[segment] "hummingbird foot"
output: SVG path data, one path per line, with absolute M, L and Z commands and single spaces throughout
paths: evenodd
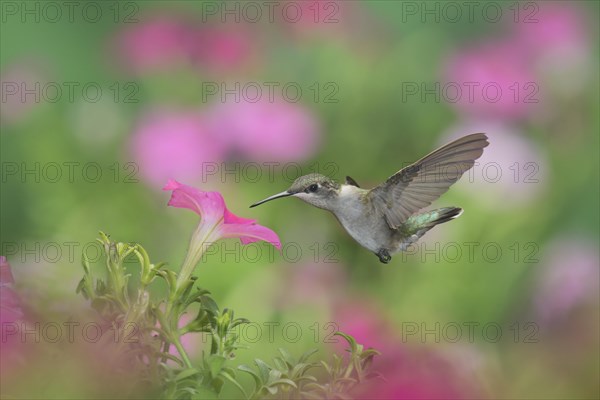
M 391 258 L 391 256 L 387 250 L 382 248 L 376 254 L 378 257 L 381 263 L 382 263 L 386 264 L 390 262 Z

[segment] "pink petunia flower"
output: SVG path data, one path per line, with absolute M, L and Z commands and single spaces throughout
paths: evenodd
M 533 15 L 529 16 L 526 21 L 515 26 L 515 31 L 517 38 L 523 42 L 533 52 L 537 54 L 548 52 L 552 52 L 565 47 L 575 47 L 579 48 L 587 42 L 586 22 L 583 13 L 576 4 L 565 2 L 544 2 L 539 4 L 539 11 Z
M 117 52 L 120 60 L 128 69 L 136 73 L 143 73 L 148 71 L 163 70 L 188 59 L 188 30 L 178 17 L 156 16 L 130 27 L 120 32 L 116 39 Z
M 138 124 L 130 142 L 131 151 L 133 158 L 139 167 L 141 178 L 154 187 L 160 188 L 165 181 L 172 177 L 182 180 L 194 180 L 200 177 L 205 163 L 220 162 L 224 157 L 226 147 L 221 141 L 209 134 L 200 115 L 194 112 L 159 110 L 145 115 Z
M 249 61 L 256 58 L 258 51 L 251 37 L 249 29 L 232 26 L 219 27 L 209 26 L 187 15 L 167 14 L 163 15 L 152 15 L 143 21 L 119 32 L 116 37 L 114 46 L 120 62 L 129 70 L 138 74 L 143 74 L 149 72 L 169 70 L 181 65 L 196 65 L 203 69 L 222 73 L 224 69 L 237 69 L 248 66 Z
M 346 299 L 338 304 L 335 308 L 334 312 L 336 321 L 338 325 L 338 330 L 351 335 L 361 344 L 366 348 L 372 347 L 384 353 L 391 348 L 395 347 L 397 343 L 390 325 L 381 314 L 376 304 L 365 304 L 363 300 L 359 302 Z M 346 344 L 339 340 L 340 349 L 345 348 Z
M 357 387 L 353 397 L 360 399 L 413 400 L 482 398 L 475 382 L 475 373 L 465 378 L 463 371 L 464 365 L 459 365 L 456 359 L 448 360 L 441 353 L 432 350 L 422 349 L 416 350 L 398 345 L 394 348 L 387 348 L 382 350 L 382 355 L 375 358 L 373 365 L 373 369 L 381 373 L 385 381 L 375 379 L 366 381 L 363 385 Z
M 548 244 L 546 254 L 543 259 L 543 268 L 539 270 L 534 295 L 534 309 L 539 321 L 545 325 L 555 322 L 562 322 L 567 315 L 578 307 L 587 304 L 596 304 L 600 293 L 600 287 L 599 283 L 600 275 L 598 267 L 600 263 L 600 258 L 597 246 L 586 238 L 565 236 L 557 238 Z
M 502 40 L 494 42 L 489 42 L 459 51 L 446 61 L 444 75 L 447 82 L 446 89 L 446 95 L 453 106 L 460 112 L 472 117 L 480 117 L 512 120 L 526 117 L 534 111 L 537 103 L 541 102 L 537 81 L 525 56 L 526 50 L 516 41 Z
M 191 30 L 189 34 L 188 49 L 189 54 L 192 59 L 199 67 L 222 73 L 224 70 L 238 68 L 246 66 L 251 59 L 256 50 L 249 32 L 233 27 L 227 29 L 211 27 L 204 27 L 200 29 Z
M 351 335 L 366 348 L 373 347 L 382 353 L 373 360 L 373 370 L 382 374 L 386 381 L 377 379 L 369 380 L 358 386 L 352 397 L 363 399 L 433 399 L 456 398 L 477 398 L 475 385 L 470 384 L 474 377 L 465 370 L 464 362 L 458 363 L 456 359 L 451 362 L 440 352 L 433 349 L 421 348 L 417 349 L 402 342 L 403 334 L 395 330 L 380 311 L 381 307 L 374 304 L 366 305 L 362 302 L 348 300 L 340 303 L 336 310 L 336 320 L 339 330 Z M 336 347 L 345 347 L 345 344 L 340 342 Z
M 277 99 L 252 102 L 243 100 L 227 102 L 214 107 L 208 114 L 209 123 L 211 132 L 236 147 L 238 151 L 249 159 L 256 161 L 290 162 L 306 160 L 316 152 L 319 138 L 318 124 L 312 113 L 298 104 Z
M 257 224 L 255 220 L 242 218 L 235 215 L 228 210 L 222 196 L 219 192 L 206 192 L 190 186 L 185 185 L 170 179 L 163 189 L 172 192 L 168 205 L 173 207 L 190 209 L 200 216 L 201 220 L 191 239 L 189 248 L 178 279 L 178 287 L 188 279 L 207 247 L 219 240 L 225 238 L 240 238 L 242 245 L 262 240 L 270 243 L 277 248 L 281 250 L 281 242 L 276 233 L 270 229 Z
M 543 80 L 545 91 L 558 95 L 570 97 L 587 88 L 590 77 L 594 72 L 594 67 L 590 57 L 591 52 L 589 39 L 593 34 L 585 17 L 584 11 L 574 2 L 539 2 L 539 11 L 535 14 L 536 22 L 517 24 L 514 33 L 514 41 L 524 47 L 536 71 Z

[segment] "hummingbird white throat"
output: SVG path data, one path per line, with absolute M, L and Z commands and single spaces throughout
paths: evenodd
M 294 196 L 311 205 L 332 212 L 352 238 L 362 246 L 376 254 L 382 263 L 389 263 L 392 254 L 405 250 L 436 225 L 446 222 L 461 215 L 463 211 L 460 207 L 446 207 L 419 213 L 418 211 L 428 206 L 450 188 L 474 163 L 482 154 L 485 147 L 489 145 L 486 134 L 475 133 L 456 140 L 434 151 L 407 167 L 400 170 L 380 185 L 371 189 L 361 189 L 354 179 L 348 176 L 342 185 L 326 176 L 314 173 L 297 178 L 288 190 L 269 197 L 250 206 L 253 207 L 278 198 Z

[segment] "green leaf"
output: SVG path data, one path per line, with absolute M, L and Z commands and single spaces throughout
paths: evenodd
M 274 369 L 272 369 L 269 371 L 269 375 L 268 382 L 271 383 L 281 378 L 282 374 L 282 372 L 278 370 Z
M 219 398 L 218 393 L 215 392 L 215 391 L 208 388 L 202 387 L 198 387 L 196 393 L 192 398 L 192 400 L 216 400 Z
M 290 374 L 294 377 L 299 377 L 304 375 L 307 370 L 319 364 L 299 363 L 294 366 Z
M 209 369 L 210 367 L 210 372 L 212 377 L 217 377 L 219 373 L 223 367 L 226 361 L 226 358 L 220 355 L 211 355 L 208 359 Z
M 179 392 L 181 392 L 192 395 L 192 396 L 196 394 L 197 392 L 196 388 L 194 387 L 184 387 L 179 389 Z M 180 397 L 182 396 L 177 396 Z
M 163 392 L 163 397 L 167 399 L 171 399 L 175 397 L 175 395 L 177 387 L 173 382 L 168 382 Z
M 193 368 L 187 368 L 178 373 L 175 377 L 175 381 L 180 381 L 200 373 L 199 369 Z
M 157 264 L 154 267 L 155 270 L 159 270 L 168 265 L 168 263 L 166 262 L 161 262 Z
M 288 364 L 280 357 L 275 357 L 273 360 L 275 367 L 282 371 L 287 371 L 288 369 Z
M 325 369 L 329 376 L 330 375 L 332 374 L 332 369 L 327 362 L 322 360 L 321 362 L 320 360 L 320 365 Z
M 106 286 L 103 280 L 99 279 L 97 280 L 96 281 L 96 290 L 95 290 L 98 295 L 102 295 L 102 294 L 106 293 Z
M 278 387 L 276 386 L 264 386 L 264 390 L 265 388 L 269 393 L 273 395 L 277 394 L 278 390 Z
M 103 231 L 99 231 L 100 239 L 96 239 L 101 243 L 106 244 L 110 243 L 110 238 L 109 240 L 110 235 L 105 234 Z
M 295 381 L 299 383 L 304 381 L 317 382 L 318 382 L 317 378 L 315 376 L 309 375 L 305 375 L 307 376 L 303 376 L 295 378 Z
M 215 301 L 211 297 L 207 295 L 204 295 L 200 297 L 200 299 L 203 309 L 204 309 L 214 315 L 218 315 L 219 313 L 219 308 Z
M 289 386 L 294 388 L 297 389 L 297 386 L 295 382 L 289 379 L 285 378 L 280 378 L 282 379 L 278 379 L 270 383 L 268 386 L 273 386 L 278 385 Z
M 210 292 L 207 290 L 199 288 L 196 288 L 196 292 L 192 294 L 189 295 L 186 301 L 186 307 L 195 302 L 197 302 L 201 303 L 201 298 L 206 295 L 210 295 Z
M 259 369 L 259 373 L 263 382 L 268 382 L 269 378 L 269 373 L 272 368 L 267 364 L 263 361 L 259 359 L 254 359 L 255 363 Z
M 189 331 L 194 332 L 210 332 L 209 314 L 201 308 L 195 318 L 186 325 L 182 330 L 184 333 Z
M 360 355 L 360 357 L 364 359 L 364 358 L 373 357 L 377 355 L 381 355 L 382 354 L 378 351 L 372 348 L 371 348 L 364 350 Z
M 231 329 L 232 329 L 242 324 L 246 324 L 250 323 L 250 320 L 243 318 L 237 318 L 231 323 L 230 328 Z
M 85 288 L 86 283 L 86 279 L 84 276 L 79 282 L 76 289 L 76 294 L 78 294 L 81 292 L 85 299 L 89 299 L 88 295 L 86 290 L 82 290 Z
M 157 276 L 159 276 L 163 278 L 166 282 L 169 288 L 169 293 L 172 294 L 175 292 L 176 284 L 176 278 L 177 280 L 176 274 L 172 271 L 167 269 L 163 269 L 165 270 L 156 271 Z
M 263 387 L 264 380 L 262 380 L 258 373 L 255 372 L 250 366 L 243 364 L 238 366 L 238 369 L 251 375 L 253 378 L 255 382 L 255 387 L 257 391 L 262 385 Z
M 342 332 L 338 331 L 334 333 L 334 336 L 340 336 L 346 340 L 350 346 L 352 353 L 356 353 L 357 351 L 357 343 L 355 339 L 351 336 Z
M 318 352 L 318 349 L 312 348 L 314 349 L 311 349 L 302 354 L 298 362 L 301 363 L 305 363 L 311 356 L 317 352 Z
M 292 369 L 296 362 L 293 356 L 286 350 L 282 348 L 278 349 L 282 356 L 282 360 L 286 363 L 287 366 L 286 369 Z
M 304 387 L 304 389 L 309 390 L 314 390 L 319 391 L 325 394 L 327 393 L 327 389 L 326 386 L 318 383 L 307 383 Z M 321 397 L 320 397 L 318 398 L 323 398 Z
M 194 276 L 191 276 L 187 281 L 183 282 L 183 283 L 179 289 L 179 298 L 182 302 L 186 303 L 188 298 L 189 298 L 195 282 L 198 278 Z
M 355 384 L 358 382 L 356 379 L 352 378 L 342 378 L 344 377 L 336 379 L 336 383 L 340 383 Z
M 248 396 L 245 391 L 241 385 L 235 378 L 235 373 L 232 369 L 228 368 L 224 368 L 221 372 L 221 376 L 222 376 L 233 384 L 242 392 L 243 395 L 247 400 Z
M 89 275 L 90 273 L 90 269 L 89 260 L 84 251 L 82 254 L 82 263 L 85 275 Z

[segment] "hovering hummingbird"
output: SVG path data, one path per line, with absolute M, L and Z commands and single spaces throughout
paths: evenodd
M 482 154 L 485 147 L 489 145 L 486 134 L 477 133 L 462 137 L 436 150 L 409 166 L 400 170 L 380 185 L 369 190 L 360 188 L 354 179 L 348 176 L 342 185 L 325 176 L 314 173 L 297 178 L 288 190 L 269 197 L 250 206 L 253 207 L 278 198 L 294 196 L 313 206 L 332 212 L 352 238 L 362 246 L 376 254 L 382 263 L 389 263 L 392 254 L 405 250 L 436 225 L 446 222 L 461 215 L 463 211 L 460 207 L 446 207 L 420 213 L 416 212 L 426 207 L 448 190 L 474 163 Z

